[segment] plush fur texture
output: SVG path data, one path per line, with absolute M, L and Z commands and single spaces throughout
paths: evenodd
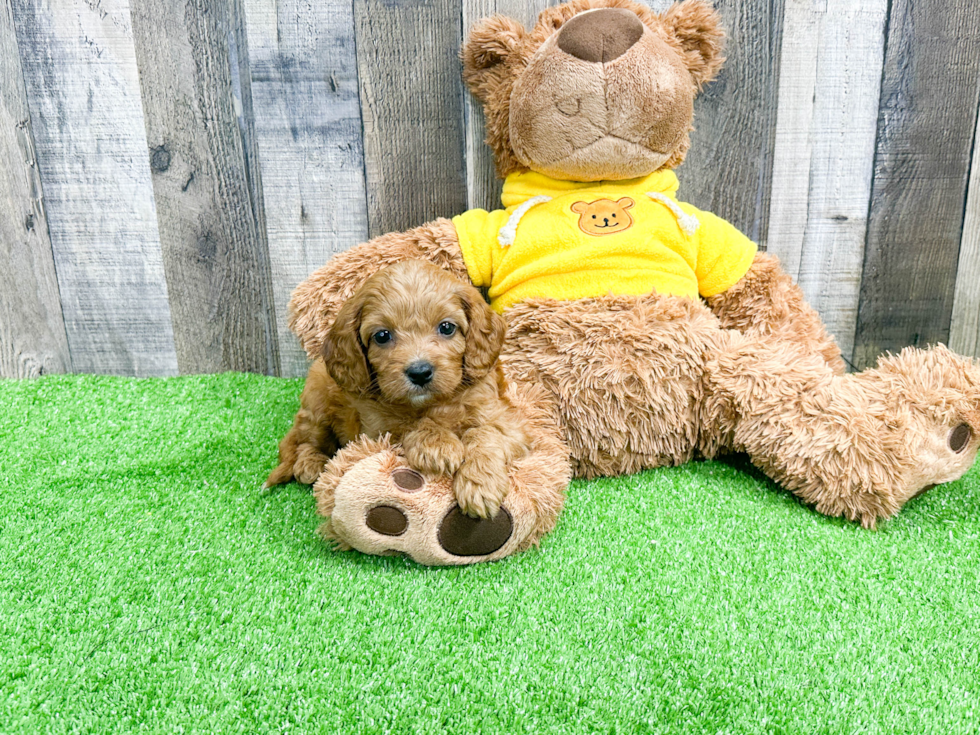
M 842 374 L 846 368 L 838 346 L 821 321 L 817 312 L 805 302 L 802 292 L 781 269 L 777 257 L 765 253 L 758 253 L 751 268 L 741 281 L 723 293 L 707 298 L 707 304 L 719 319 L 722 327 L 755 334 L 774 344 L 783 341 L 791 342 L 804 352 L 819 353 L 835 372 Z
M 973 466 L 980 443 L 980 366 L 940 346 L 927 351 L 910 348 L 881 360 L 877 368 L 853 375 L 837 375 L 818 354 L 801 355 L 793 344 L 774 344 L 769 340 L 735 333 L 726 335 L 728 343 L 710 357 L 707 366 L 707 395 L 704 410 L 705 430 L 713 439 L 709 455 L 720 449 L 745 452 L 765 473 L 826 515 L 843 516 L 869 528 L 898 512 L 904 503 L 935 485 L 957 479 Z M 956 434 L 966 437 L 962 446 L 953 443 Z
M 627 0 L 577 0 L 544 10 L 530 32 L 514 21 L 498 15 L 476 24 L 463 48 L 464 79 L 475 96 L 484 103 L 488 144 L 494 149 L 499 176 L 532 169 L 555 178 L 584 181 L 633 178 L 680 165 L 689 147 L 694 97 L 701 86 L 714 78 L 721 66 L 724 36 L 717 13 L 702 0 L 685 0 L 659 16 L 643 5 Z M 636 43 L 608 63 L 597 63 L 574 57 L 560 48 L 563 25 L 580 14 L 617 11 L 632 13 L 642 30 Z
M 293 427 L 280 444 L 280 463 L 265 483 L 270 486 L 293 478 L 312 484 L 336 450 L 362 434 L 375 440 L 385 435 L 400 443 L 410 464 L 421 472 L 452 476 L 455 497 L 463 513 L 493 518 L 509 489 L 506 469 L 528 452 L 531 443 L 519 417 L 504 394 L 506 386 L 498 359 L 507 325 L 484 301 L 477 290 L 431 264 L 409 259 L 388 267 L 371 276 L 339 311 L 323 346 L 323 358 L 312 365 Z
M 932 485 L 961 477 L 980 451 L 980 366 L 941 347 L 905 351 L 858 375 L 846 375 L 838 347 L 774 257 L 760 253 L 743 279 L 723 293 L 701 302 L 655 293 L 637 297 L 609 296 L 564 302 L 542 299 L 517 304 L 504 313 L 510 328 L 500 356 L 514 396 L 525 392 L 524 418 L 541 409 L 551 418 L 531 430 L 533 451 L 513 467 L 537 467 L 525 475 L 511 469 L 509 494 L 503 504 L 516 528 L 536 528 L 525 539 L 536 539 L 552 525 L 560 501 L 559 472 L 551 462 L 563 457 L 577 476 L 611 475 L 744 451 L 759 468 L 822 513 L 844 516 L 870 528 Z M 628 178 L 679 165 L 687 150 L 691 103 L 701 86 L 716 74 L 722 61 L 722 34 L 716 13 L 702 0 L 684 0 L 659 16 L 630 0 L 576 0 L 544 10 L 532 30 L 499 15 L 476 24 L 462 51 L 465 80 L 485 108 L 488 138 L 502 175 L 530 168 L 563 179 Z M 339 453 L 316 486 L 333 538 L 369 553 L 399 550 L 427 563 L 468 563 L 521 547 L 518 531 L 490 555 L 447 555 L 436 534 L 452 515 L 444 496 L 393 491 L 393 473 L 406 462 L 404 448 L 354 443 L 351 456 Z M 426 259 L 462 279 L 467 273 L 451 221 L 439 220 L 414 230 L 384 236 L 338 255 L 298 287 L 291 302 L 291 325 L 311 356 L 318 356 L 345 301 L 378 268 L 408 258 Z M 404 509 L 411 539 L 400 545 L 365 528 L 364 517 L 380 502 Z M 425 487 L 448 487 L 449 478 L 432 477 Z M 566 38 L 561 28 L 577 17 Z M 642 28 L 621 12 L 634 13 Z M 650 81 L 663 77 L 663 89 Z

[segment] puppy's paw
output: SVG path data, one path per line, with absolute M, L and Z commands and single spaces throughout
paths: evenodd
M 316 482 L 329 459 L 326 455 L 307 445 L 303 445 L 300 449 L 296 460 L 293 467 L 293 475 L 298 482 L 311 485 Z
M 464 445 L 457 435 L 451 432 L 439 429 L 418 429 L 405 435 L 402 442 L 403 451 L 406 459 L 411 466 L 423 473 L 434 475 L 454 475 L 464 461 Z
M 463 463 L 453 480 L 453 490 L 462 512 L 472 517 L 495 518 L 509 490 L 509 483 L 506 466 L 502 457 L 487 453 L 476 451 Z

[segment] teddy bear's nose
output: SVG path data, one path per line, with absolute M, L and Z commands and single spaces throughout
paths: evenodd
M 561 27 L 558 38 L 558 45 L 561 50 L 584 61 L 606 63 L 619 57 L 632 47 L 641 37 L 645 27 L 634 12 L 620 8 L 604 8 L 578 14 Z

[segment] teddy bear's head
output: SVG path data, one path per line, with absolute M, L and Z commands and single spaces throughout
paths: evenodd
M 703 0 L 683 0 L 659 15 L 633 0 L 574 0 L 543 11 L 530 31 L 512 19 L 497 15 L 482 21 L 473 28 L 463 48 L 464 80 L 484 106 L 488 141 L 494 151 L 500 176 L 530 169 L 558 179 L 582 181 L 630 179 L 681 164 L 689 145 L 694 99 L 701 86 L 715 77 L 722 64 L 723 34 L 717 12 Z

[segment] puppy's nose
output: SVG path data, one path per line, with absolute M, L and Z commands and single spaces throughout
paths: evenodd
M 620 8 L 603 8 L 578 14 L 561 27 L 557 43 L 561 50 L 584 61 L 606 63 L 619 57 L 631 48 L 642 36 L 645 27 L 634 12 Z
M 404 371 L 409 380 L 414 384 L 421 387 L 425 386 L 432 380 L 434 369 L 430 363 L 423 361 L 416 361 L 407 366 Z

